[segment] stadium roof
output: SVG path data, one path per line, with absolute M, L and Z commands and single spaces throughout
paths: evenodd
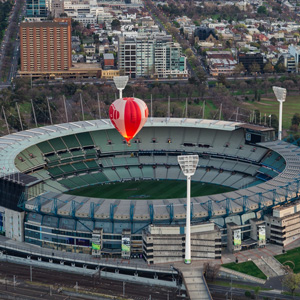
M 270 149 L 280 154 L 286 162 L 286 166 L 282 173 L 267 182 L 258 185 L 227 193 L 200 197 L 195 197 L 191 199 L 193 207 L 193 216 L 197 218 L 214 217 L 246 212 L 277 204 L 298 197 L 300 177 L 300 148 L 295 145 L 280 141 L 260 143 L 260 146 Z M 54 210 L 58 215 L 68 217 L 72 214 L 79 218 L 90 218 L 92 210 L 94 219 L 111 219 L 113 214 L 114 220 L 130 220 L 145 221 L 151 219 L 151 211 L 149 207 L 153 208 L 152 216 L 156 220 L 169 220 L 172 211 L 175 219 L 184 219 L 186 211 L 184 198 L 140 201 L 138 200 L 122 201 L 115 199 L 100 199 L 76 196 L 53 192 L 48 192 L 39 197 L 40 212 L 52 215 Z M 53 138 L 89 131 L 113 129 L 112 123 L 108 120 L 95 120 L 49 126 L 27 130 L 6 136 L 0 138 L 0 164 L 4 167 L 3 171 L 7 174 L 12 172 L 15 167 L 14 160 L 21 151 L 31 146 Z M 173 127 L 200 128 L 230 131 L 243 127 L 244 123 L 196 119 L 180 119 L 154 118 L 146 123 L 145 127 Z M 36 211 L 37 200 L 33 199 L 26 202 L 26 209 Z
M 15 173 L 16 169 L 14 162 L 15 159 L 20 152 L 32 145 L 51 139 L 62 136 L 90 131 L 95 131 L 103 129 L 110 129 L 114 128 L 110 120 L 106 119 L 100 119 L 102 120 L 97 120 L 74 122 L 35 128 L 0 137 L 0 165 L 2 169 L 0 169 L 0 174 L 8 174 Z M 144 126 L 145 127 L 176 127 L 179 125 L 182 127 L 188 127 L 225 130 L 228 131 L 232 131 L 242 124 L 238 122 L 231 122 L 215 120 L 199 119 L 160 118 L 148 118 L 148 120 Z

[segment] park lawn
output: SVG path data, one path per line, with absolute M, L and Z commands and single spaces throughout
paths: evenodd
M 299 273 L 300 271 L 300 247 L 290 250 L 283 254 L 275 256 L 276 259 L 282 264 L 286 263 L 288 265 L 293 269 L 294 273 Z M 294 269 L 292 263 L 288 263 L 289 261 L 293 262 L 295 265 Z
M 265 98 L 263 97 L 260 102 L 254 101 L 256 102 L 247 102 L 247 106 L 246 104 L 245 107 L 251 110 L 258 109 L 261 113 L 262 117 L 262 121 L 264 121 L 264 114 L 268 115 L 267 116 L 267 124 L 269 121 L 269 114 L 274 115 L 279 116 L 279 102 L 275 99 L 275 95 L 274 97 L 270 96 L 271 97 Z M 283 128 L 285 129 L 289 129 L 291 125 L 291 120 L 293 116 L 295 113 L 300 111 L 300 98 L 297 96 L 292 95 L 294 96 L 287 96 L 287 98 L 283 105 Z
M 233 263 L 223 264 L 222 266 L 229 269 L 233 270 L 249 275 L 259 278 L 263 279 L 267 279 L 267 276 L 251 261 L 246 261 L 248 262 L 238 263 L 239 264 Z
M 182 198 L 186 197 L 186 181 L 174 180 L 149 180 L 145 181 L 131 181 L 120 183 L 121 182 L 101 185 L 95 185 L 69 191 L 68 194 L 80 196 L 100 198 L 119 199 L 163 199 Z M 232 191 L 233 189 L 228 187 L 212 184 L 192 182 L 191 191 L 191 195 L 192 197 L 208 195 Z

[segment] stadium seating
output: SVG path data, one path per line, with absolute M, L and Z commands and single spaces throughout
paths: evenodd
M 150 179 L 154 178 L 154 172 L 152 167 L 148 166 L 145 166 L 142 168 L 143 178 L 147 178 Z
M 54 150 L 51 145 L 50 145 L 48 141 L 43 142 L 36 145 L 40 148 L 39 149 L 44 153 L 42 154 L 46 154 L 54 152 Z
M 66 145 L 61 138 L 54 138 L 56 139 L 52 139 L 48 141 L 49 143 L 56 152 L 59 151 L 68 149 Z
M 103 169 L 103 174 L 107 179 L 107 181 L 120 181 L 120 177 L 118 175 L 114 170 L 107 168 L 105 169 Z
M 181 170 L 179 166 L 173 166 L 167 169 L 167 178 L 170 179 L 177 180 L 179 175 L 179 172 L 181 172 Z
M 127 169 L 126 169 L 122 167 L 117 167 L 119 168 L 115 168 L 117 169 L 115 170 L 118 175 L 120 179 L 129 179 L 131 178 L 130 174 Z
M 163 167 L 157 166 L 154 170 L 156 180 L 157 179 L 167 179 L 167 168 L 162 166 Z
M 129 169 L 129 172 L 132 178 L 143 178 L 143 176 L 142 172 L 140 168 L 135 166 L 131 166 Z
M 76 134 L 76 136 L 79 142 L 82 147 L 94 146 L 95 143 L 94 142 L 92 139 L 92 138 L 89 132 L 83 132 L 85 133 L 80 133 Z

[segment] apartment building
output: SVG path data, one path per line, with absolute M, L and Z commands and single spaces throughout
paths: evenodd
M 188 75 L 186 64 L 186 58 L 182 54 L 182 50 L 179 44 L 172 41 L 172 37 L 169 35 L 154 33 L 156 34 L 140 34 L 133 37 L 121 36 L 119 39 L 119 48 L 118 59 L 120 72 L 132 78 L 142 77 L 169 78 L 187 77 Z
M 65 71 L 70 69 L 71 65 L 71 19 L 67 18 L 64 19 L 58 18 L 53 21 L 33 22 L 22 22 L 20 28 L 20 44 L 21 66 L 21 72 L 46 72 Z

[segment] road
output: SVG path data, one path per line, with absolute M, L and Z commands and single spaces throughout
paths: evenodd
M 0 60 L 0 79 L 3 75 L 3 68 L 2 70 L 4 60 L 6 60 L 8 55 L 11 59 L 10 64 L 10 68 L 8 76 L 6 80 L 2 81 L 1 87 L 8 86 L 11 82 L 16 76 L 18 66 L 19 52 L 19 42 L 18 38 L 19 34 L 19 27 L 17 26 L 17 30 L 13 33 L 14 22 L 20 22 L 25 14 L 25 3 L 20 0 L 16 0 L 16 4 L 13 7 L 9 17 L 9 24 L 6 30 L 1 46 L 0 55 L 1 53 Z M 9 41 L 12 37 L 13 41 L 13 53 L 7 53 L 7 48 L 9 44 Z M 19 19 L 17 17 L 20 12 Z M 21 5 L 23 2 L 23 6 Z
M 236 299 L 241 299 L 241 297 L 245 296 L 245 289 L 235 288 L 227 287 L 210 284 L 209 285 L 209 289 L 212 295 L 214 300 L 221 299 L 230 299 L 232 293 L 233 298 Z M 265 291 L 261 290 L 259 293 L 259 298 L 268 297 L 271 299 L 283 300 L 292 299 L 300 299 L 300 297 L 294 297 L 285 295 L 281 295 L 281 291 Z M 254 294 L 254 291 L 252 291 L 252 294 Z

